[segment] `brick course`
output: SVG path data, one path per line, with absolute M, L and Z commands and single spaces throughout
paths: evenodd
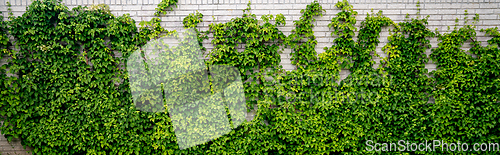
M 442 33 L 447 31 L 447 26 L 453 27 L 456 18 L 463 20 L 465 10 L 469 13 L 470 20 L 476 12 L 480 15 L 480 21 L 477 25 L 478 31 L 482 28 L 495 27 L 500 26 L 500 1 L 494 0 L 475 1 L 467 0 L 420 0 L 420 5 L 421 13 L 423 17 L 430 15 L 428 28 L 432 30 L 436 28 Z M 175 29 L 180 30 L 182 27 L 182 19 L 190 13 L 194 13 L 197 10 L 204 15 L 205 22 L 199 25 L 201 29 L 207 29 L 209 23 L 226 21 L 242 15 L 242 9 L 246 8 L 247 0 L 180 0 L 177 7 L 174 11 L 162 16 L 162 21 L 161 25 L 166 27 L 170 30 Z M 360 14 L 357 16 L 358 22 L 355 26 L 359 28 L 361 22 L 372 9 L 375 13 L 382 9 L 385 15 L 389 17 L 396 22 L 402 22 L 407 12 L 412 17 L 416 17 L 417 8 L 416 5 L 417 0 L 348 0 L 354 7 L 353 9 Z M 129 13 L 138 24 L 141 20 L 148 20 L 154 17 L 154 12 L 156 7 L 160 0 L 62 0 L 70 9 L 78 5 L 87 5 L 103 3 L 110 5 L 111 12 L 116 15 L 120 15 Z M 305 8 L 312 0 L 252 0 L 252 13 L 256 14 L 258 19 L 265 14 L 269 14 L 284 13 L 287 25 L 279 28 L 284 34 L 289 35 L 294 26 L 292 21 L 300 18 L 300 10 Z M 331 31 L 327 26 L 331 19 L 339 10 L 333 5 L 339 0 L 318 0 L 322 6 L 326 11 L 323 17 L 317 17 L 316 27 L 314 29 L 318 41 L 317 52 L 322 54 L 324 45 L 330 47 L 335 37 L 330 36 Z M 6 1 L 10 1 L 14 15 L 18 16 L 25 12 L 27 5 L 31 3 L 31 0 L 0 0 L 0 10 L 6 18 L 7 12 Z M 0 154 L 20 153 L 25 154 L 18 139 L 9 144 L 3 136 L 0 136 Z M 291 48 L 285 48 L 281 56 L 284 69 L 291 70 L 295 68 L 291 63 L 290 58 Z M 380 50 L 387 42 L 387 28 L 381 32 L 380 42 L 376 52 L 382 56 L 386 55 Z M 425 66 L 430 70 L 436 70 L 436 65 L 431 62 Z M 487 40 L 491 37 L 485 37 L 483 33 L 478 33 L 478 38 L 482 41 Z M 341 75 L 342 79 L 349 75 L 349 71 L 342 70 Z M 209 50 L 213 48 L 209 41 L 205 41 L 204 45 Z M 433 38 L 430 41 L 434 49 L 437 44 L 437 39 Z M 6 60 L 0 60 L 1 65 Z M 217 20 L 213 21 L 212 16 Z M 462 20 L 458 24 L 463 24 Z M 466 43 L 463 47 L 467 47 Z

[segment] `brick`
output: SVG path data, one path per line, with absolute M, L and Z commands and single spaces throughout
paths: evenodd
M 435 4 L 431 3 L 425 3 L 427 4 L 422 4 L 420 5 L 424 7 L 422 8 L 431 9 L 441 9 L 445 6 L 443 4 L 439 4 L 433 3 Z
M 387 7 L 387 9 L 395 9 L 402 10 L 406 9 L 406 4 L 388 4 Z
M 314 30 L 317 29 L 315 28 L 317 27 L 313 28 L 313 31 L 315 31 L 314 34 L 315 37 L 316 35 L 318 42 L 329 42 L 329 38 L 325 38 L 329 35 L 326 35 L 330 33 L 326 32 L 322 32 Z
M 213 21 L 213 20 L 212 16 L 203 16 L 202 19 L 203 21 L 208 22 Z M 204 15 L 207 13 L 203 13 Z M 200 13 L 201 13 L 201 12 L 200 11 Z M 210 12 L 210 14 L 211 14 L 211 13 Z
M 174 11 L 174 14 L 177 15 L 186 16 L 190 14 L 191 13 L 195 13 L 195 11 L 191 10 L 193 11 Z
M 454 9 L 462 8 L 462 4 L 458 3 L 453 3 L 449 4 L 445 4 L 446 9 L 447 8 Z
M 220 0 L 208 0 L 208 4 L 219 4 L 219 1 L 222 1 Z
M 12 11 L 15 12 L 13 11 L 18 11 L 25 12 L 26 10 L 26 6 L 11 6 Z
M 263 15 L 271 13 L 269 11 L 269 10 L 252 10 L 251 13 L 258 15 Z
M 223 16 L 228 14 L 227 11 L 213 11 L 213 15 L 216 16 Z
M 180 18 L 181 17 L 177 17 L 173 16 L 175 17 L 161 17 L 162 22 L 166 22 L 177 21 L 181 21 Z
M 280 13 L 284 15 L 287 14 L 288 14 L 288 10 L 276 10 L 272 9 L 271 11 L 270 9 L 270 14 L 275 15 L 280 14 Z
M 457 14 L 457 10 L 455 9 L 447 9 L 443 10 L 439 10 L 439 14 Z
M 325 12 L 324 16 L 330 17 L 330 18 L 339 13 L 341 11 L 337 9 L 330 9 L 332 10 L 326 9 L 326 14 Z
M 295 70 L 295 65 L 289 64 L 283 64 L 282 67 L 283 65 L 283 69 L 288 70 Z
M 153 16 L 156 11 L 138 11 L 137 14 L 137 16 Z
M 387 9 L 388 7 L 388 5 L 386 4 L 369 4 L 369 8 L 371 9 L 372 7 L 375 11 L 375 9 Z
M 437 67 L 437 65 L 436 64 L 428 63 L 429 64 L 425 64 L 425 68 L 428 69 L 436 69 Z
M 480 20 L 485 19 L 499 19 L 499 15 L 480 15 L 479 18 Z M 471 18 L 470 16 L 469 18 Z
M 234 18 L 236 17 L 233 16 L 219 16 L 217 19 L 220 21 L 229 21 Z
M 495 10 L 496 9 L 480 9 L 476 10 L 476 13 L 480 15 L 483 14 L 494 14 Z
M 442 20 L 442 15 L 430 15 L 429 18 L 429 20 Z
M 287 25 L 289 26 L 283 27 L 279 27 L 277 28 L 283 32 L 292 32 L 290 31 L 294 28 L 290 26 L 294 23 L 292 23 L 288 21 L 287 20 Z
M 291 4 L 293 5 L 293 9 L 298 9 L 299 11 L 299 13 L 301 9 L 305 9 L 307 5 L 305 4 Z
M 456 20 L 454 19 L 461 17 L 458 15 L 442 15 L 442 20 Z
M 180 5 L 178 6 L 178 10 L 199 10 L 199 6 L 201 5 L 189 4 L 185 4 L 187 5 Z
M 257 10 L 270 10 L 274 9 L 274 5 L 272 4 L 263 5 L 259 4 L 260 5 L 251 5 L 251 8 Z
M 386 15 L 386 17 L 388 17 L 394 21 L 401 21 L 405 19 L 405 15 Z
M 407 13 L 402 13 L 402 11 L 410 11 L 416 13 L 416 11 L 410 10 L 383 10 L 383 14 L 385 15 L 390 14 L 405 14 Z
M 315 27 L 315 31 L 321 31 L 326 32 L 330 31 L 328 27 Z
M 334 43 L 328 43 L 324 42 L 326 43 L 318 43 L 315 48 L 315 51 L 319 52 L 320 50 L 321 52 L 326 51 L 322 48 L 326 47 L 332 47 L 330 46 Z
M 442 25 L 446 22 L 439 20 L 435 20 L 437 21 L 428 21 L 428 25 L 431 25 L 429 26 L 434 25 Z
M 220 10 L 226 10 L 230 9 L 233 10 L 231 9 L 236 9 L 236 5 L 217 5 L 217 9 Z
M 217 5 L 199 5 L 199 8 L 197 9 L 202 10 L 217 10 Z
M 280 9 L 281 11 L 281 9 L 285 10 L 289 10 L 293 9 L 293 5 L 291 4 L 279 4 L 281 5 L 277 5 L 273 8 L 276 9 Z
M 327 20 L 320 20 L 322 21 L 318 20 L 317 22 L 317 26 L 329 26 L 327 25 L 331 23 L 331 21 Z
M 482 20 L 483 27 L 484 26 L 491 25 L 495 26 L 500 25 L 500 21 L 496 20 Z
M 406 8 L 404 9 L 412 9 L 416 10 L 417 8 L 423 9 L 423 6 L 421 2 L 420 7 L 417 7 L 417 4 L 415 3 L 411 2 L 406 4 Z
M 479 8 L 479 4 L 475 3 L 463 3 L 461 8 L 469 8 L 467 9 L 474 8 Z
M 429 15 L 438 14 L 438 10 L 434 9 L 421 9 L 420 12 L 420 14 L 425 15 Z M 413 11 L 407 10 L 402 10 L 402 14 L 410 13 L 408 14 L 412 15 L 415 14 L 419 11 L 417 10 L 411 10 Z
M 247 8 L 249 6 L 245 5 L 237 5 L 236 8 L 238 10 L 242 10 Z
M 361 9 L 365 9 L 370 8 L 369 5 L 370 4 L 351 4 L 353 5 L 353 9 L 356 10 Z M 331 5 L 332 8 L 330 9 L 338 9 L 334 6 L 336 5 Z
M 498 8 L 499 4 L 497 3 L 480 3 L 479 6 L 481 8 Z
M 444 24 L 442 25 L 453 26 L 456 24 L 457 24 L 457 22 L 454 20 L 446 20 L 448 21 L 443 21 Z M 463 21 L 462 19 L 461 21 L 459 17 L 459 22 L 458 22 L 459 25 L 463 23 Z
M 139 17 L 137 18 L 141 18 L 141 21 L 150 21 L 153 20 L 151 19 L 155 17 Z
M 130 11 L 135 10 L 133 11 L 138 11 L 142 9 L 142 5 L 124 5 L 123 8 L 124 11 Z
M 236 16 L 241 17 L 243 14 L 244 13 L 240 10 L 233 10 L 227 13 L 231 15 L 233 16 Z
M 417 14 L 417 10 L 401 10 L 401 13 L 400 14 L 404 15 L 408 14 L 412 15 L 416 15 Z
M 281 59 L 281 64 L 291 64 L 291 60 L 289 59 Z
M 300 10 L 292 9 L 294 10 L 288 10 L 288 15 L 297 16 L 301 16 L 302 14 L 301 15 Z
M 115 11 L 119 11 L 123 10 L 123 6 L 119 5 L 109 5 L 110 9 L 110 11 L 113 11 L 111 12 Z

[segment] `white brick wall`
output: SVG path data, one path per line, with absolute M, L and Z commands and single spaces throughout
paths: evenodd
M 429 29 L 433 30 L 437 27 L 441 33 L 446 32 L 448 26 L 453 27 L 455 18 L 464 19 L 464 10 L 468 10 L 470 20 L 476 12 L 480 15 L 480 21 L 478 24 L 478 31 L 482 28 L 495 27 L 500 26 L 500 0 L 420 0 L 421 7 L 421 13 L 423 17 L 430 15 L 429 22 Z M 180 30 L 182 27 L 182 19 L 196 10 L 204 14 L 204 22 L 198 26 L 205 31 L 210 23 L 224 22 L 244 14 L 241 10 L 246 8 L 247 0 L 179 0 L 178 7 L 173 11 L 161 17 L 162 21 L 162 26 L 166 27 L 170 30 L 175 29 Z M 356 18 L 358 22 L 355 26 L 359 28 L 360 24 L 373 7 L 374 13 L 383 10 L 384 14 L 396 22 L 401 22 L 407 13 L 412 17 L 416 17 L 417 7 L 417 0 L 349 0 L 359 14 Z M 156 6 L 161 0 L 63 0 L 63 2 L 71 8 L 77 5 L 87 5 L 103 3 L 110 5 L 111 12 L 117 15 L 128 13 L 139 23 L 142 20 L 148 20 L 154 17 L 154 13 Z M 279 27 L 287 36 L 293 28 L 293 20 L 298 20 L 301 15 L 300 10 L 305 8 L 313 0 L 251 0 L 252 13 L 256 14 L 259 19 L 262 15 L 271 13 L 272 14 L 283 13 L 287 19 L 287 25 L 283 27 Z M 316 27 L 314 29 L 318 41 L 317 52 L 322 53 L 325 46 L 330 47 L 334 38 L 330 35 L 331 31 L 327 26 L 331 19 L 339 10 L 334 7 L 335 3 L 339 0 L 318 0 L 326 11 L 323 17 L 317 17 Z M 26 6 L 31 3 L 31 0 L 0 0 L 0 9 L 6 17 L 7 13 L 6 1 L 10 1 L 15 16 L 19 16 L 26 10 Z M 291 49 L 285 49 L 284 53 L 280 54 L 282 58 L 282 64 L 285 69 L 290 70 L 294 68 L 290 61 L 290 55 Z M 387 42 L 387 38 L 389 34 L 386 27 L 381 33 L 379 45 L 376 52 L 381 56 L 385 56 L 381 49 Z M 484 37 L 484 33 L 478 32 L 478 39 L 486 45 L 485 41 L 490 37 Z M 436 65 L 431 63 L 425 66 L 430 71 L 436 69 Z M 2 142 L 5 141 L 0 135 L 0 153 L 2 150 L 13 150 L 3 148 Z M 437 38 L 431 38 L 431 43 L 434 49 L 437 44 Z M 342 69 L 341 78 L 345 78 L 350 72 Z M 214 47 L 206 40 L 204 45 L 209 50 Z M 465 44 L 464 50 L 470 45 Z M 426 54 L 431 54 L 429 49 Z M 213 15 L 216 20 L 211 19 Z M 460 25 L 464 22 L 460 20 Z
M 10 144 L 7 140 L 1 133 L 1 130 L 0 132 L 0 154 L 4 155 L 13 154 L 22 155 L 27 154 L 31 154 L 26 151 L 26 150 L 31 150 L 31 148 L 28 148 L 25 150 L 21 144 L 20 139 L 13 139 L 13 140 Z M 0 121 L 0 124 L 3 124 L 3 121 Z

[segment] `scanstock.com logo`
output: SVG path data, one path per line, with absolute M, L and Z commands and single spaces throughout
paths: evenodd
M 196 33 L 193 29 L 187 29 L 182 33 L 171 33 L 159 39 L 152 40 L 131 55 L 127 61 L 127 69 L 129 73 L 129 81 L 134 104 L 139 111 L 158 113 L 168 112 L 174 129 L 178 144 L 180 149 L 184 149 L 201 144 L 221 136 L 229 132 L 241 124 L 245 119 L 246 105 L 243 84 L 241 79 L 239 70 L 233 66 L 221 65 L 207 66 L 203 58 L 203 54 L 198 43 Z

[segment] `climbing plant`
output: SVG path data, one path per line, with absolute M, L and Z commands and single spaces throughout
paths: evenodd
M 98 6 L 90 8 L 80 6 L 71 11 L 65 6 L 56 1 L 34 1 L 23 15 L 15 18 L 8 22 L 10 34 L 16 39 L 16 46 L 19 50 L 8 55 L 12 58 L 6 66 L 11 74 L 16 76 L 2 76 L 2 95 L 1 114 L 7 116 L 1 129 L 8 139 L 15 138 L 23 139 L 22 145 L 33 147 L 36 154 L 75 154 L 84 153 L 95 154 L 108 152 L 113 154 L 124 153 L 138 153 L 142 151 L 149 152 L 155 149 L 150 145 L 144 147 L 139 137 L 150 136 L 153 115 L 145 113 L 137 113 L 129 99 L 130 93 L 124 70 L 121 66 L 124 58 L 134 51 L 139 43 L 135 23 L 128 15 L 117 17 Z
M 157 16 L 159 16 L 163 14 L 163 15 L 167 14 L 168 11 L 172 11 L 173 9 L 177 7 L 178 0 L 163 0 L 156 6 L 158 7 L 154 9 L 156 10 L 155 14 Z
M 400 140 L 419 142 L 438 139 L 444 142 L 493 143 L 499 141 L 500 49 L 500 34 L 497 28 L 480 30 L 492 37 L 485 48 L 476 37 L 477 14 L 470 23 L 467 13 L 463 27 L 456 27 L 449 33 L 432 32 L 426 27 L 429 16 L 421 18 L 419 8 L 416 19 L 408 16 L 403 22 L 395 23 L 381 12 L 368 12 L 359 29 L 355 27 L 358 14 L 346 0 L 336 2 L 335 7 L 340 10 L 329 23 L 334 38 L 332 47 L 325 47 L 323 51 L 316 51 L 317 41 L 313 30 L 315 18 L 326 12 L 318 2 L 314 1 L 301 10 L 302 16 L 294 22 L 294 28 L 288 37 L 279 29 L 286 24 L 284 15 L 264 15 L 259 18 L 251 12 L 250 3 L 241 16 L 224 23 L 211 23 L 208 30 L 202 31 L 197 27 L 204 15 L 198 12 L 189 14 L 182 21 L 185 32 L 170 31 L 162 28 L 160 18 L 139 22 L 139 29 L 129 15 L 113 16 L 107 5 L 80 6 L 70 10 L 58 0 L 33 1 L 23 15 L 0 21 L 0 58 L 7 63 L 0 66 L 0 114 L 3 124 L 0 129 L 7 139 L 20 138 L 23 145 L 32 147 L 35 154 L 292 154 L 334 154 L 340 152 L 371 153 L 365 142 L 369 140 L 380 143 L 396 142 Z M 289 71 L 282 70 L 280 54 L 284 48 L 291 48 L 291 60 L 296 69 Z M 391 29 L 387 44 L 383 48 L 386 58 L 375 53 L 383 28 Z M 430 55 L 431 61 L 437 64 L 438 69 L 429 73 L 425 66 L 429 61 L 430 38 L 436 36 L 439 42 Z M 176 7 L 177 1 L 163 0 L 158 6 L 155 15 L 159 16 Z M 243 108 L 256 111 L 256 116 L 250 121 L 244 121 Z M 213 48 L 209 52 L 202 44 L 211 34 Z M 206 125 L 212 123 L 221 123 L 219 117 L 228 118 L 229 123 L 218 126 Z M 339 81 L 342 68 L 351 72 L 344 80 Z M 466 51 L 461 48 L 464 43 L 471 43 L 471 48 Z M 178 44 L 168 44 L 167 39 L 178 40 Z M 380 66 L 375 66 L 375 59 L 380 59 Z M 197 118 L 198 114 L 206 114 L 204 118 Z M 414 152 L 424 154 L 429 152 Z
M 10 48 L 11 44 L 8 34 L 8 22 L 4 20 L 1 11 L 0 13 L 0 83 L 0 107 L 2 107 L 4 103 L 5 105 L 7 100 L 7 97 L 11 94 L 8 90 L 8 85 L 4 84 L 4 79 L 8 79 L 7 78 L 6 70 L 8 66 L 2 63 L 7 59 L 8 59 L 9 53 L 11 52 Z M 0 116 L 5 116 L 6 113 L 2 110 L 1 112 L 0 110 Z M 5 81 L 6 84 L 8 82 L 6 81 Z
M 301 10 L 302 15 L 299 20 L 293 22 L 296 26 L 296 28 L 292 30 L 292 34 L 288 36 L 286 41 L 287 45 L 290 45 L 293 51 L 291 54 L 291 60 L 293 65 L 296 65 L 296 69 L 302 70 L 306 66 L 314 66 L 309 64 L 317 59 L 317 54 L 314 49 L 317 43 L 316 38 L 312 29 L 314 27 L 313 22 L 317 21 L 312 17 L 318 16 L 322 16 L 322 13 L 325 11 L 320 4 L 316 1 L 314 1 L 304 9 Z
M 0 49 L 0 59 L 2 59 L 4 55 L 6 55 L 8 51 L 8 49 L 10 45 L 11 44 L 7 35 L 7 25 L 5 21 L 3 21 L 3 16 L 0 16 Z
M 212 42 L 215 46 L 213 50 L 209 53 L 210 58 L 207 62 L 208 65 L 212 65 L 223 64 L 233 66 L 239 69 L 243 81 L 245 81 L 245 94 L 248 99 L 247 102 L 250 105 L 256 105 L 257 101 L 263 97 L 262 91 L 264 85 L 268 84 L 267 76 L 272 77 L 282 70 L 279 64 L 281 60 L 279 53 L 280 46 L 285 38 L 284 34 L 278 30 L 277 26 L 284 24 L 285 17 L 281 14 L 276 16 L 276 21 L 273 25 L 269 20 L 274 19 L 274 15 L 263 16 L 264 24 L 260 25 L 255 15 L 250 13 L 250 3 L 248 3 L 248 8 L 244 12 L 246 11 L 241 18 L 235 18 L 226 23 L 210 24 L 210 30 L 213 34 L 214 38 Z M 237 51 L 239 47 L 244 47 L 244 51 Z
M 429 39 L 435 35 L 426 27 L 429 16 L 421 19 L 418 10 L 416 18 L 410 18 L 408 14 L 404 21 L 395 25 L 391 35 L 388 38 L 389 42 L 382 48 L 387 56 L 381 60 L 381 70 L 389 74 L 391 82 L 389 87 L 385 87 L 379 90 L 380 97 L 376 113 L 380 127 L 371 129 L 376 134 L 368 138 L 376 141 L 395 142 L 403 139 L 407 141 L 418 142 L 428 140 L 426 133 L 428 117 L 427 111 L 428 107 L 429 95 L 432 91 L 432 78 L 426 76 L 428 72 L 424 65 L 429 61 L 425 51 L 431 47 Z M 391 135 L 385 137 L 381 135 Z
M 499 98 L 500 97 L 498 63 L 500 59 L 499 55 L 498 42 L 499 35 L 497 28 L 493 28 L 482 30 L 492 37 L 488 42 L 489 46 L 483 47 L 476 37 L 475 25 L 479 20 L 477 13 L 473 18 L 472 24 L 470 23 L 466 11 L 463 28 L 456 26 L 451 32 L 438 35 L 439 42 L 438 47 L 432 50 L 431 56 L 432 60 L 436 62 L 438 70 L 431 72 L 435 80 L 432 94 L 435 99 L 435 103 L 429 110 L 430 120 L 434 120 L 429 128 L 431 138 L 443 139 L 444 142 L 459 141 L 470 143 L 481 143 L 498 141 L 498 128 Z M 471 48 L 466 51 L 460 48 L 469 40 Z
M 379 43 L 378 38 L 383 26 L 396 25 L 393 21 L 382 15 L 382 12 L 367 14 L 365 19 L 361 24 L 360 30 L 358 36 L 358 40 L 353 39 L 356 29 L 354 26 L 357 22 L 355 16 L 358 14 L 346 0 L 338 2 L 335 6 L 341 10 L 328 26 L 334 29 L 332 35 L 340 36 L 334 40 L 334 45 L 326 49 L 325 53 L 331 53 L 338 56 L 337 63 L 338 68 L 349 69 L 352 73 L 345 79 L 340 82 L 336 98 L 341 105 L 331 110 L 331 121 L 338 127 L 334 129 L 337 134 L 336 144 L 342 147 L 334 148 L 334 151 L 365 151 L 364 141 L 372 137 L 376 137 L 376 130 L 383 127 L 377 119 L 380 117 L 379 111 L 381 106 L 380 99 L 382 95 L 380 92 L 383 88 L 390 87 L 391 83 L 390 77 L 381 68 L 373 69 L 374 62 L 372 57 L 378 56 L 375 52 L 375 48 Z

